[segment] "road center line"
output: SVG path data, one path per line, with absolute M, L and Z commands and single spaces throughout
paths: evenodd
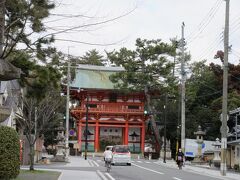
M 147 168 L 137 165 L 132 163 L 132 165 L 133 165 L 140 168 L 153 172 L 159 174 L 163 175 L 164 173 L 157 171 Z
M 111 180 L 115 180 L 109 173 L 105 173 Z
M 182 180 L 182 179 L 175 177 L 173 177 L 173 179 L 178 180 Z
M 99 171 L 101 170 L 97 170 L 97 174 L 104 180 L 108 180 L 103 174 L 103 173 Z

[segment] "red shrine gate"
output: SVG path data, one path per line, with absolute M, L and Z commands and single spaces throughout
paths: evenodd
M 85 149 L 85 133 L 87 133 L 88 150 L 91 151 L 97 152 L 103 148 L 108 143 L 120 144 L 129 145 L 132 152 L 144 152 L 145 130 L 144 102 L 144 93 L 132 93 L 127 95 L 125 94 L 116 93 L 112 90 L 81 89 L 81 91 L 71 90 L 71 98 L 76 99 L 79 103 L 76 108 L 71 109 L 71 114 L 76 120 L 77 128 L 77 132 L 78 142 L 82 151 L 86 150 Z M 86 115 L 88 118 L 88 132 L 85 131 L 86 127 Z M 88 114 L 86 108 L 88 103 Z

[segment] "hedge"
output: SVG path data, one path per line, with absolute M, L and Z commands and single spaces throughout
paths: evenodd
M 18 176 L 20 169 L 20 146 L 19 137 L 17 133 L 13 128 L 5 126 L 0 126 L 0 179 L 9 180 L 7 179 L 15 178 Z

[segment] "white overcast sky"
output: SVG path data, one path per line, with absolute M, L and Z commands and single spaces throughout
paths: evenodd
M 114 49 L 118 49 L 122 47 L 126 47 L 130 49 L 134 49 L 135 41 L 137 38 L 150 39 L 161 39 L 165 42 L 169 42 L 169 38 L 181 38 L 181 23 L 185 22 L 185 34 L 187 45 L 187 50 L 192 54 L 192 61 L 198 61 L 206 58 L 210 62 L 218 63 L 220 61 L 213 58 L 217 50 L 223 50 L 223 31 L 225 19 L 225 0 L 55 0 L 56 7 L 52 12 L 51 18 L 45 20 L 49 32 L 56 32 L 62 29 L 85 25 L 108 20 L 122 15 L 136 8 L 135 10 L 126 16 L 111 22 L 100 25 L 81 28 L 72 30 L 65 33 L 55 34 L 56 39 L 61 39 L 102 45 L 89 45 L 80 43 L 56 40 L 55 45 L 61 51 L 68 53 L 68 48 L 71 55 L 80 56 L 92 49 L 96 49 L 103 54 L 105 50 L 109 51 Z M 240 0 L 230 0 L 230 34 L 229 41 L 232 46 L 232 51 L 229 57 L 229 62 L 239 64 L 240 54 Z M 83 15 L 87 17 L 80 16 L 76 17 L 69 17 L 71 15 Z M 113 43 L 115 45 L 105 45 Z M 65 15 L 66 17 L 58 16 Z

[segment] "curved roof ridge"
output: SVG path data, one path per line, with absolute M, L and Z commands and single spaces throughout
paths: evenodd
M 105 66 L 89 65 L 83 64 L 79 64 L 81 65 L 78 65 L 77 69 L 88 70 L 104 71 L 110 71 L 115 72 L 120 71 L 124 71 L 126 70 L 122 67 L 116 66 L 108 66 L 110 67 Z

